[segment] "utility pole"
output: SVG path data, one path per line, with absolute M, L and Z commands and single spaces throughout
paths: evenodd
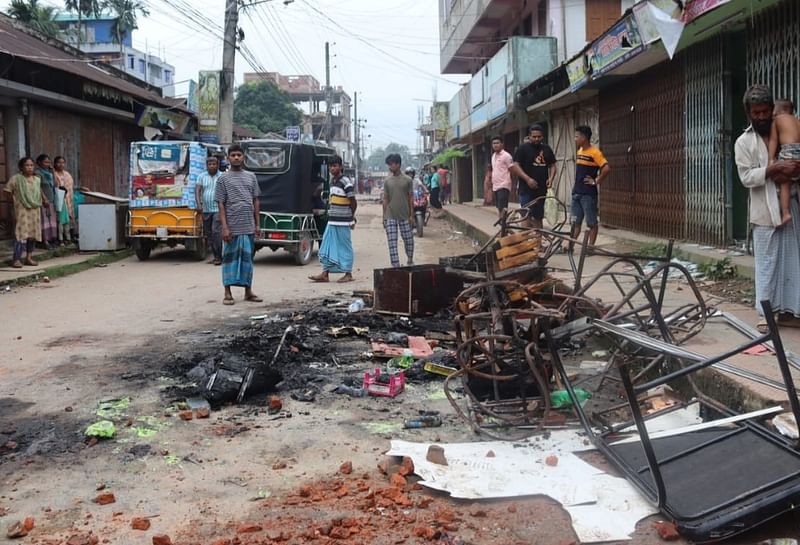
M 232 144 L 233 130 L 234 74 L 237 31 L 238 21 L 238 9 L 237 0 L 226 0 L 222 76 L 220 84 L 220 105 L 218 125 L 218 136 L 220 144 Z
M 329 42 L 325 42 L 325 53 L 326 89 L 326 113 L 324 129 L 325 133 L 326 141 L 330 146 L 332 139 L 332 125 L 331 112 L 332 90 L 330 80 L 330 55 Z
M 354 92 L 354 115 L 355 127 L 354 131 L 355 151 L 354 155 L 355 177 L 355 183 L 357 189 L 359 186 L 359 177 L 360 155 L 359 129 L 358 108 L 358 99 L 357 92 Z

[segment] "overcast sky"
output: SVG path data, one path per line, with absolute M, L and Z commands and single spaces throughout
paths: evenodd
M 245 33 L 245 44 L 265 69 L 286 74 L 311 73 L 324 85 L 325 73 L 324 42 L 331 42 L 331 81 L 333 86 L 342 85 L 351 97 L 356 90 L 359 97 L 359 117 L 367 120 L 365 134 L 371 134 L 365 145 L 376 147 L 395 141 L 410 147 L 413 153 L 417 148 L 418 107 L 424 107 L 426 116 L 432 99 L 450 100 L 466 77 L 439 74 L 439 41 L 437 0 L 295 0 L 287 5 L 281 0 L 271 0 L 241 12 L 240 25 Z M 191 20 L 193 16 L 189 10 L 173 8 L 182 0 L 144 0 L 151 13 L 148 18 L 140 18 L 138 30 L 134 32 L 134 47 L 156 53 L 160 49 L 168 62 L 176 66 L 176 81 L 196 79 L 199 70 L 221 68 L 223 43 L 219 35 L 224 24 L 224 0 L 183 0 L 199 12 L 217 22 L 218 28 L 209 31 Z M 255 71 L 240 54 L 236 56 L 236 80 L 240 84 L 244 72 Z M 63 9 L 63 2 L 56 0 L 42 0 L 43 4 L 55 5 Z M 177 85 L 177 94 L 186 94 L 186 85 Z

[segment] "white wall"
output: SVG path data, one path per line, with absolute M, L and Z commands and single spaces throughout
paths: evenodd
M 562 62 L 570 58 L 580 51 L 586 44 L 586 13 L 584 0 L 548 0 L 548 7 L 547 11 L 549 20 L 548 29 L 549 35 L 556 37 L 558 41 L 558 61 Z M 566 29 L 566 41 L 564 35 Z

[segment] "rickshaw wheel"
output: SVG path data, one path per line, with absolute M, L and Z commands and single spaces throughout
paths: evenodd
M 206 242 L 204 238 L 199 238 L 194 243 L 194 247 L 192 252 L 193 256 L 196 260 L 200 261 L 204 260 L 207 254 L 207 246 Z
M 145 261 L 149 259 L 153 244 L 150 240 L 140 238 L 136 238 L 133 245 L 135 253 L 137 257 L 140 261 Z
M 311 261 L 313 248 L 313 241 L 311 237 L 308 233 L 302 233 L 300 237 L 294 256 L 296 264 L 301 265 L 306 265 Z

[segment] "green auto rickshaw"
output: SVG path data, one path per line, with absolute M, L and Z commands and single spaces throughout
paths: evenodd
M 255 239 L 255 250 L 268 246 L 272 250 L 284 249 L 293 255 L 298 265 L 305 265 L 311 261 L 314 242 L 320 243 L 327 221 L 327 202 L 329 186 L 328 161 L 337 153 L 334 149 L 321 144 L 313 144 L 274 139 L 258 139 L 239 142 L 244 151 L 244 168 L 257 176 L 260 190 L 260 220 Z

